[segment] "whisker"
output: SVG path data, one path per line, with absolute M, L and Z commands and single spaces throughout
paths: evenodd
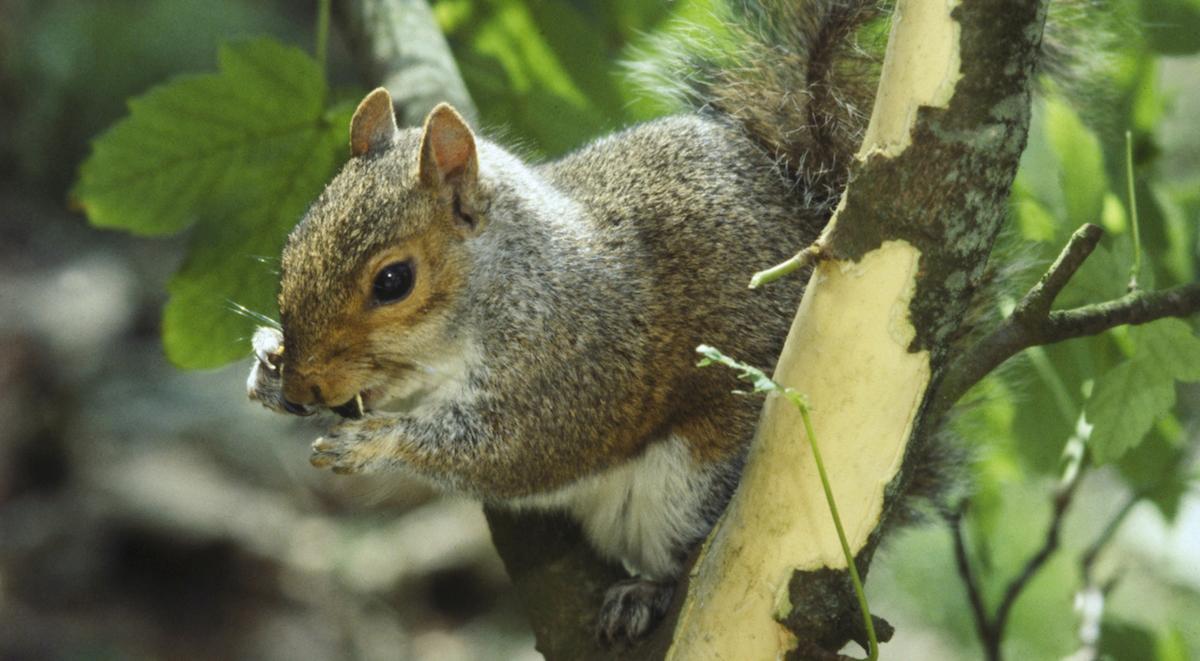
M 234 313 L 278 330 L 282 330 L 281 324 L 277 321 L 266 315 L 252 310 L 230 299 L 226 299 L 227 308 Z

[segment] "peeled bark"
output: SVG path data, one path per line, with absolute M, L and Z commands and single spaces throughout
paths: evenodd
M 873 116 L 850 185 L 834 218 L 819 244 L 824 259 L 814 271 L 777 367 L 776 380 L 810 397 L 814 427 L 857 565 L 864 570 L 914 472 L 912 447 L 939 422 L 926 414 L 954 337 L 1005 216 L 1006 200 L 1027 135 L 1031 82 L 1046 9 L 1040 0 L 976 0 L 956 6 L 936 0 L 902 0 L 898 5 Z M 668 659 L 776 658 L 797 650 L 837 650 L 846 640 L 862 638 L 857 606 L 845 580 L 830 580 L 829 571 L 844 576 L 846 569 L 797 410 L 785 400 L 769 396 L 741 487 L 696 565 Z

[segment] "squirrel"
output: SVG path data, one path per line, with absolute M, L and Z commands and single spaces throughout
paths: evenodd
M 784 260 L 817 238 L 839 197 L 873 97 L 874 66 L 856 44 L 856 33 L 883 13 L 875 0 L 765 0 L 731 10 L 729 49 L 679 77 L 694 110 L 627 128 L 550 163 L 530 164 L 476 133 L 452 106 L 437 105 L 419 129 L 398 129 L 389 93 L 377 88 L 359 104 L 350 125 L 351 157 L 293 230 L 283 250 L 279 302 L 281 330 L 264 327 L 255 332 L 248 394 L 273 410 L 302 415 L 328 408 L 344 418 L 312 445 L 311 464 L 342 474 L 406 470 L 449 490 L 508 507 L 559 509 L 578 521 L 595 551 L 626 566 L 632 577 L 609 588 L 597 619 L 598 634 L 607 641 L 633 640 L 645 634 L 664 613 L 689 552 L 708 534 L 735 488 L 759 413 L 758 402 L 732 394 L 738 383 L 730 371 L 697 369 L 695 348 L 704 342 L 768 370 L 774 365 L 802 295 L 806 278 L 794 276 L 756 291 L 745 286 L 754 272 Z

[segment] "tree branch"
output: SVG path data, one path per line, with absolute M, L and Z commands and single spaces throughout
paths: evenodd
M 933 409 L 935 415 L 943 415 L 976 383 L 1011 357 L 1030 347 L 1055 343 L 1070 339 L 1094 335 L 1121 325 L 1137 325 L 1168 317 L 1184 317 L 1200 311 L 1200 283 L 1191 283 L 1156 292 L 1133 291 L 1117 299 L 1067 310 L 1050 311 L 1054 300 L 1098 244 L 1103 231 L 1097 225 L 1087 224 L 1075 232 L 1059 256 L 1039 281 L 1021 300 L 1007 319 L 974 345 L 953 358 L 940 385 Z
M 1083 554 L 1080 561 L 1081 573 L 1086 583 L 1091 583 L 1094 564 L 1098 556 L 1107 546 L 1128 515 L 1142 499 L 1142 494 L 1135 492 L 1128 497 L 1122 506 Z
M 1059 546 L 1063 521 L 1076 493 L 1084 471 L 1077 471 L 1073 479 L 1059 488 L 1054 499 L 1052 518 L 1042 545 L 1036 553 L 1027 561 L 1020 574 L 1007 586 L 993 619 L 994 640 L 992 644 L 994 651 L 989 650 L 989 659 L 1000 659 L 1000 645 L 1010 612 L 1018 597 L 1038 571 L 1042 568 Z
M 1107 596 L 1116 584 L 1119 577 L 1115 576 L 1099 585 L 1093 574 L 1094 564 L 1099 555 L 1107 546 L 1128 515 L 1144 496 L 1136 492 L 1129 496 L 1118 512 L 1114 515 L 1099 535 L 1080 557 L 1080 571 L 1083 581 L 1082 587 L 1075 594 L 1075 610 L 1080 616 L 1079 632 L 1080 648 L 1070 656 L 1066 657 L 1066 661 L 1094 661 L 1099 658 L 1098 647 Z
M 1095 249 L 1103 235 L 1103 231 L 1099 226 L 1089 223 L 1084 225 L 1073 234 L 1060 254 L 1039 281 L 1016 306 L 1012 314 L 1013 319 L 1018 323 L 1025 323 L 1032 320 L 1036 321 L 1048 315 L 1054 301 L 1079 268 Z
M 1038 344 L 1048 344 L 1079 337 L 1094 335 L 1121 325 L 1138 325 L 1168 317 L 1186 317 L 1200 311 L 1200 283 L 1191 283 L 1164 290 L 1153 292 L 1138 291 L 1108 302 L 1085 306 L 1069 310 L 1051 312 L 1043 328 Z
M 439 102 L 449 102 L 472 123 L 477 123 L 477 113 L 445 38 L 425 0 L 337 0 L 334 9 L 338 25 L 349 46 L 358 67 L 369 84 L 387 88 L 396 106 L 398 123 L 402 126 L 419 126 L 428 112 Z
M 993 615 L 988 615 L 977 580 L 971 569 L 961 524 L 961 516 L 966 507 L 965 502 L 950 520 L 954 536 L 956 561 L 970 601 L 979 637 L 988 661 L 1000 661 L 1004 632 L 1011 609 L 1022 592 L 1059 547 L 1062 525 L 1085 471 L 1080 466 L 1066 471 L 1066 479 L 1058 488 L 1054 497 L 1052 518 L 1041 546 L 1035 554 L 1029 558 L 1019 574 L 1009 582 Z

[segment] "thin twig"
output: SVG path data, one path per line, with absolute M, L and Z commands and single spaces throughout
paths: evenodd
M 828 256 L 822 241 L 818 239 L 789 259 L 772 267 L 755 273 L 752 277 L 748 285 L 750 289 L 755 289 L 765 284 L 772 282 L 807 266 L 815 264 Z
M 331 0 L 318 0 L 318 8 L 316 29 L 315 57 L 323 72 L 327 71 L 328 65 L 327 59 L 328 41 L 330 21 L 330 12 Z
M 1093 661 L 1098 658 L 1098 646 L 1107 596 L 1118 580 L 1117 576 L 1112 577 L 1102 585 L 1097 584 L 1093 572 L 1095 560 L 1112 540 L 1116 532 L 1137 503 L 1141 500 L 1143 494 L 1133 493 L 1108 523 L 1103 530 L 1080 557 L 1080 565 L 1083 584 L 1075 595 L 1075 610 L 1080 616 L 1079 632 L 1080 646 L 1076 652 L 1067 657 L 1065 661 Z
M 1098 225 L 1087 223 L 1074 232 L 1063 249 L 1047 271 L 1014 308 L 1012 318 L 1019 322 L 1035 321 L 1047 316 L 1054 301 L 1085 261 L 1096 248 L 1103 235 L 1103 230 Z
M 1200 311 L 1200 283 L 1192 283 L 1154 292 L 1137 291 L 1111 301 L 1050 313 L 1036 344 L 1048 344 L 1078 337 L 1094 335 L 1120 325 L 1137 325 L 1168 317 L 1185 317 Z
M 997 654 L 994 658 L 999 659 L 998 649 L 1009 614 L 1018 597 L 1030 581 L 1058 548 L 1063 520 L 1077 490 L 1083 471 L 1079 471 L 1074 479 L 1070 481 L 1055 494 L 1052 519 L 1041 547 L 1035 555 L 1030 558 L 1017 578 L 1010 582 L 998 607 L 994 619 Z
M 959 573 L 966 589 L 968 598 L 977 632 L 981 642 L 988 640 L 991 636 L 991 621 L 983 601 L 982 594 L 978 581 L 971 567 L 967 551 L 965 536 L 962 527 L 962 519 L 968 505 L 968 501 L 964 501 L 950 516 L 949 521 L 954 537 L 955 557 Z
M 1131 292 L 1135 291 L 1139 288 L 1138 279 L 1140 274 L 1142 261 L 1142 254 L 1133 161 L 1132 148 L 1132 133 L 1128 129 L 1125 134 L 1125 145 L 1126 173 L 1133 244 L 1133 256 L 1127 290 Z

